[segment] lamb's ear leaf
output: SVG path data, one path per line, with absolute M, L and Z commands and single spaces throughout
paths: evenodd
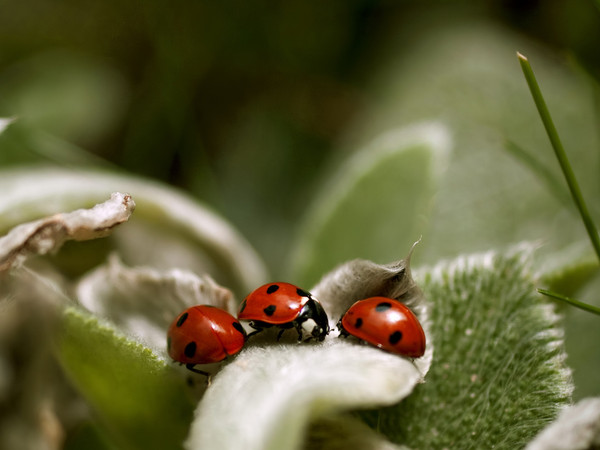
M 571 297 L 576 296 L 579 290 L 583 288 L 599 274 L 600 267 L 597 258 L 589 248 L 589 241 L 575 243 L 572 247 L 576 247 L 575 251 L 569 248 L 561 252 L 557 252 L 552 259 L 552 264 L 538 264 L 542 267 L 538 270 L 541 274 L 540 287 Z
M 561 413 L 558 419 L 546 428 L 527 446 L 526 450 L 532 450 L 584 448 L 597 448 L 600 443 L 600 397 L 589 397 L 572 406 Z
M 90 207 L 106 198 L 116 190 L 130 194 L 136 201 L 137 209 L 133 220 L 106 239 L 94 241 L 89 245 L 80 245 L 64 248 L 52 261 L 71 278 L 76 278 L 104 261 L 109 250 L 117 250 L 121 258 L 130 266 L 146 266 L 160 268 L 176 267 L 190 270 L 196 273 L 209 273 L 233 290 L 242 293 L 248 292 L 268 278 L 263 262 L 243 236 L 230 224 L 207 206 L 176 189 L 149 179 L 94 170 L 67 170 L 55 168 L 25 167 L 0 171 L 0 191 L 7 194 L 0 196 L 0 235 L 22 223 L 76 208 Z
M 211 448 L 244 448 L 248 450 L 298 449 L 305 438 L 306 430 L 310 422 L 339 411 L 393 404 L 410 394 L 416 384 L 422 380 L 422 375 L 414 364 L 408 359 L 387 353 L 375 348 L 360 345 L 330 336 L 323 343 L 298 345 L 294 342 L 284 345 L 251 346 L 243 351 L 215 377 L 199 405 L 185 446 L 187 450 Z
M 380 430 L 394 441 L 416 448 L 473 447 L 522 448 L 570 402 L 573 388 L 570 371 L 566 368 L 562 329 L 557 327 L 558 318 L 549 303 L 536 293 L 536 286 L 528 267 L 528 250 L 505 254 L 492 253 L 461 257 L 451 262 L 441 263 L 425 274 L 421 286 L 430 305 L 431 332 L 435 348 L 435 358 L 424 384 L 417 386 L 413 394 L 399 404 L 379 411 L 366 412 L 362 416 L 374 426 L 379 423 Z
M 341 263 L 358 257 L 380 262 L 392 261 L 423 234 L 435 191 L 450 148 L 450 139 L 447 131 L 441 124 L 431 122 L 393 130 L 382 135 L 351 158 L 323 188 L 317 195 L 317 202 L 308 211 L 293 253 L 291 277 L 306 286 L 313 285 L 322 275 Z
M 87 400 L 113 438 L 125 448 L 136 449 L 156 449 L 175 448 L 183 442 L 192 416 L 194 401 L 191 395 L 185 391 L 185 384 L 165 360 L 156 355 L 153 351 L 119 333 L 109 322 L 102 321 L 79 308 L 69 307 L 64 310 L 60 331 L 58 350 L 59 358 L 66 372 L 71 378 L 74 384 Z

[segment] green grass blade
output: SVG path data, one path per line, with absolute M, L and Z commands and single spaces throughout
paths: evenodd
M 600 315 L 600 308 L 585 303 L 558 293 L 544 289 L 537 289 L 539 293 L 547 296 L 570 304 L 576 307 L 581 309 L 595 314 Z
M 579 186 L 561 141 L 532 69 L 527 58 L 518 52 L 517 54 L 520 64 L 535 103 L 557 158 L 566 180 L 573 199 L 579 211 L 593 246 L 600 261 L 600 240 L 597 229 L 592 219 L 584 200 Z

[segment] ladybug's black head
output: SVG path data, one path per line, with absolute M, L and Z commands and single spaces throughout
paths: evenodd
M 315 298 L 310 298 L 302 309 L 297 319 L 303 330 L 313 338 L 323 341 L 329 332 L 329 322 L 325 311 L 319 302 Z

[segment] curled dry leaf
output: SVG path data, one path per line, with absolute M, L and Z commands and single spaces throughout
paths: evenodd
M 317 285 L 311 291 L 319 300 L 329 314 L 330 324 L 335 335 L 335 326 L 338 320 L 352 304 L 359 300 L 376 296 L 389 297 L 400 301 L 408 306 L 419 319 L 425 332 L 427 340 L 426 354 L 414 362 L 424 376 L 427 372 L 433 356 L 433 348 L 429 326 L 427 307 L 423 293 L 413 278 L 410 266 L 411 256 L 419 240 L 413 244 L 407 258 L 388 264 L 381 265 L 370 261 L 358 259 L 347 262 L 325 275 Z
M 99 316 L 108 318 L 118 325 L 120 329 L 130 335 L 140 338 L 147 344 L 156 349 L 165 349 L 165 331 L 174 317 L 187 307 L 198 304 L 210 304 L 234 313 L 237 303 L 228 289 L 220 286 L 207 275 L 200 277 L 189 271 L 177 269 L 162 271 L 146 267 L 126 267 L 116 255 L 112 255 L 107 264 L 98 268 L 82 279 L 77 286 L 77 297 L 82 305 Z
M 417 241 L 413 246 L 405 259 L 385 265 L 381 265 L 367 260 L 356 259 L 343 264 L 324 276 L 321 280 L 311 291 L 319 300 L 327 311 L 334 317 L 340 317 L 355 301 L 375 296 L 382 296 L 400 300 L 412 309 L 416 309 L 415 314 L 419 313 L 418 307 L 423 306 L 423 295 L 413 278 L 410 267 L 410 260 Z
M 429 341 L 425 356 L 414 361 L 355 341 L 339 339 L 333 329 L 329 336 L 321 343 L 287 344 L 283 343 L 258 345 L 261 341 L 252 339 L 241 353 L 217 375 L 198 407 L 186 446 L 187 450 L 205 448 L 289 449 L 300 448 L 310 422 L 319 420 L 335 412 L 396 404 L 410 393 L 418 382 L 422 382 L 431 362 L 433 347 Z M 426 333 L 429 337 L 425 303 L 422 293 L 411 277 L 410 256 L 406 259 L 389 265 L 379 265 L 366 261 L 352 261 L 339 267 L 325 277 L 312 291 L 321 301 L 330 316 L 330 322 L 333 327 L 341 313 L 356 300 L 370 296 L 383 295 L 404 301 L 417 311 Z
M 545 429 L 527 446 L 526 450 L 570 450 L 579 449 L 583 450 L 600 448 L 600 397 L 588 398 L 564 410 L 560 415 L 557 420 L 550 425 Z
M 0 191 L 7 194 L 0 196 L 0 230 L 7 230 L 19 224 L 36 218 L 101 202 L 113 191 L 117 190 L 129 192 L 135 199 L 137 206 L 135 219 L 112 235 L 114 248 L 118 249 L 120 255 L 129 265 L 145 265 L 165 270 L 174 267 L 183 267 L 197 273 L 209 273 L 235 291 L 246 292 L 267 281 L 266 270 L 263 262 L 243 236 L 221 217 L 201 202 L 172 187 L 148 179 L 96 171 L 49 168 L 27 168 L 0 171 Z
M 135 203 L 129 194 L 113 193 L 110 199 L 89 209 L 81 209 L 68 213 L 57 214 L 46 218 L 20 225 L 14 228 L 5 236 L 0 239 L 0 272 L 4 271 L 21 262 L 30 254 L 46 254 L 60 248 L 66 240 L 76 240 L 81 241 L 103 237 L 109 234 L 114 227 L 128 220 L 135 207 Z

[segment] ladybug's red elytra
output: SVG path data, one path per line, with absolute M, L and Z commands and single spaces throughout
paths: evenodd
M 421 325 L 417 318 L 409 308 L 399 301 L 384 297 L 371 297 L 354 303 L 339 320 L 337 326 L 340 331 L 340 337 L 347 337 L 351 335 L 389 352 L 405 356 L 416 358 L 423 356 L 426 344 L 425 334 Z
M 236 318 L 224 310 L 208 305 L 196 305 L 187 309 L 177 316 L 168 329 L 167 338 L 167 348 L 169 356 L 174 360 L 183 364 L 192 371 L 209 376 L 206 372 L 193 368 L 197 364 L 206 364 L 218 362 L 239 352 L 244 345 L 247 337 L 245 330 Z
M 249 325 L 256 330 L 248 335 L 249 337 L 271 327 L 278 327 L 282 330 L 278 333 L 278 340 L 286 329 L 295 328 L 298 334 L 298 342 L 303 339 L 304 334 L 308 335 L 307 340 L 314 338 L 322 341 L 329 332 L 329 325 L 326 313 L 317 299 L 313 297 L 311 293 L 289 283 L 279 282 L 264 284 L 252 292 L 241 303 L 238 314 L 238 319 L 249 321 Z

